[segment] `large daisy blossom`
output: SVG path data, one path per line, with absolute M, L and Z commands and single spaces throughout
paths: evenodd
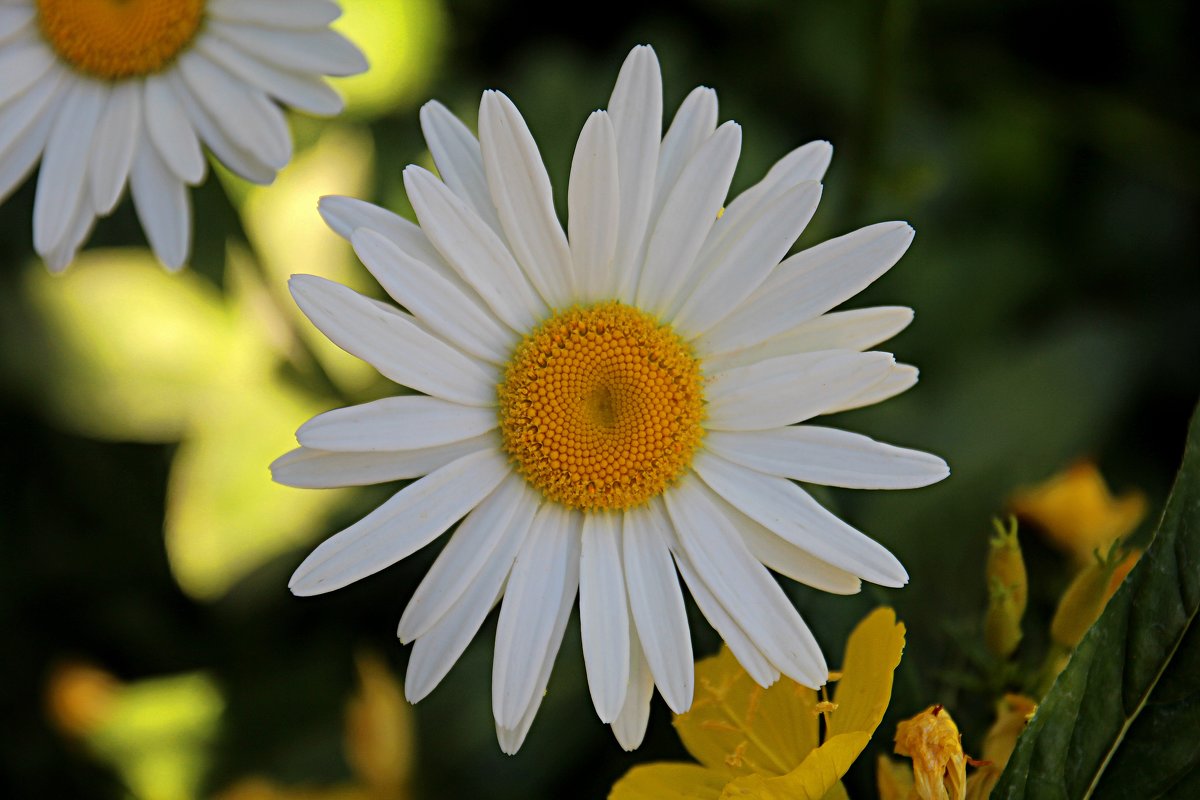
M 327 26 L 341 13 L 332 0 L 0 0 L 0 202 L 16 187 L 41 158 L 33 220 L 34 247 L 53 271 L 65 268 L 88 237 L 97 218 L 113 211 L 127 183 L 147 238 L 158 258 L 171 269 L 182 266 L 190 253 L 191 215 L 188 188 L 203 181 L 207 169 L 202 144 L 229 169 L 250 181 L 267 185 L 291 158 L 292 142 L 286 119 L 277 101 L 320 116 L 339 113 L 343 100 L 321 78 L 362 72 L 367 64 L 357 48 Z
M 654 685 L 675 712 L 687 710 L 693 697 L 693 659 L 679 572 L 699 607 L 755 681 L 766 687 L 783 674 L 806 686 L 819 687 L 829 676 L 818 644 L 768 569 L 828 592 L 854 594 L 864 579 L 891 588 L 907 583 L 906 570 L 885 548 L 828 512 L 793 481 L 857 488 L 908 488 L 936 482 L 949 473 L 941 458 L 826 427 L 798 424 L 816 416 L 876 403 L 913 386 L 917 372 L 884 352 L 863 352 L 909 324 L 910 308 L 880 307 L 828 313 L 889 269 L 907 249 L 914 231 L 901 221 L 871 226 L 783 258 L 815 210 L 832 148 L 818 141 L 791 152 L 722 211 L 740 149 L 739 125 L 718 125 L 715 93 L 701 86 L 688 95 L 663 137 L 661 75 L 653 49 L 638 46 L 621 68 L 608 108 L 586 119 L 571 165 L 566 232 L 555 216 L 550 183 L 531 133 L 511 100 L 497 91 L 483 93 L 478 138 L 436 101 L 423 107 L 420 120 L 441 179 L 415 165 L 404 171 L 405 186 L 421 226 L 357 199 L 325 197 L 319 210 L 404 311 L 318 277 L 297 274 L 289 284 L 300 309 L 335 343 L 415 392 L 321 414 L 298 429 L 299 447 L 272 464 L 275 480 L 300 487 L 346 486 L 418 478 L 364 518 L 322 543 L 296 570 L 289 587 L 298 596 L 332 591 L 385 568 L 429 543 L 462 519 L 402 614 L 398 636 L 413 645 L 404 688 L 414 703 L 437 686 L 499 601 L 491 698 L 500 744 L 510 754 L 520 746 L 539 705 L 577 593 L 587 679 L 596 710 L 628 750 L 641 743 Z

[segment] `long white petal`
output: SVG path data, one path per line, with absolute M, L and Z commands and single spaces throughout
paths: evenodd
M 0 106 L 0 203 L 18 185 L 40 157 L 58 111 L 58 102 L 66 91 L 65 70 L 58 69 L 8 105 Z
M 536 293 L 505 244 L 485 222 L 460 198 L 444 184 L 425 170 L 411 165 L 404 171 L 404 180 L 408 195 L 425 233 L 450 266 L 478 293 L 501 320 L 517 331 L 528 331 L 545 315 L 546 305 Z
M 461 458 L 407 486 L 361 520 L 329 538 L 315 549 L 296 570 L 289 582 L 289 589 L 298 596 L 314 595 L 338 589 L 387 567 L 408 556 L 433 540 L 487 496 L 510 471 L 504 456 L 496 451 L 484 450 Z
M 626 583 L 631 614 L 651 673 L 669 707 L 677 713 L 684 713 L 692 704 L 694 686 L 694 669 L 689 627 L 684 600 L 670 552 L 671 530 L 660 500 L 625 512 L 623 531 L 623 553 Z
M 605 287 L 605 296 L 631 301 L 636 288 L 653 197 L 662 132 L 662 80 L 658 60 L 652 48 L 642 45 L 632 50 L 621 67 L 608 107 L 616 138 L 620 202 L 617 249 L 610 278 Z
M 82 244 L 90 234 L 94 226 L 96 218 L 89 199 L 81 195 L 68 227 L 68 231 L 57 247 L 44 256 L 44 262 L 51 272 L 62 272 L 73 260 Z
M 37 16 L 37 9 L 32 4 L 12 7 L 0 6 L 0 44 L 22 32 Z
M 637 284 L 636 300 L 638 307 L 658 316 L 665 315 L 692 271 L 696 257 L 725 200 L 740 152 L 741 142 L 741 128 L 736 123 L 726 122 L 701 147 L 686 165 L 668 196 L 649 236 L 645 259 Z
M 179 179 L 190 185 L 195 185 L 201 182 L 205 176 L 207 165 L 196 131 L 189 119 L 183 103 L 167 78 L 161 75 L 151 75 L 144 82 L 143 103 L 146 125 L 151 139 L 165 162 Z
M 240 149 L 277 171 L 287 164 L 292 154 L 291 138 L 286 119 L 281 110 L 258 90 L 247 86 L 216 63 L 192 49 L 178 58 L 179 71 L 193 94 L 206 109 L 231 142 Z
M 886 548 L 833 515 L 790 480 L 762 474 L 731 463 L 709 452 L 700 452 L 692 466 L 708 486 L 735 508 L 787 541 L 832 565 L 882 586 L 897 587 L 907 583 L 908 577 L 902 565 Z
M 683 549 L 676 544 L 673 551 L 678 569 L 699 609 L 712 627 L 729 647 L 734 656 L 755 682 L 764 687 L 769 687 L 779 679 L 780 673 L 768 660 L 724 607 L 695 570 Z
M 495 428 L 499 422 L 494 409 L 462 405 L 433 397 L 413 395 L 388 397 L 362 404 L 333 410 L 316 416 L 300 427 L 296 436 L 302 446 L 328 451 L 367 452 L 410 450 L 443 445 L 477 436 Z
M 817 245 L 788 258 L 765 282 L 732 313 L 707 332 L 708 348 L 714 351 L 732 350 L 756 344 L 793 327 L 798 323 L 821 314 L 860 292 L 897 262 L 912 241 L 915 231 L 905 223 L 893 222 L 873 225 Z
M 320 77 L 279 68 L 256 58 L 251 54 L 219 37 L 200 37 L 196 44 L 197 50 L 232 74 L 263 91 L 283 103 L 311 114 L 322 116 L 332 116 L 342 112 L 345 103 L 340 95 Z
M 573 286 L 576 299 L 586 302 L 602 299 L 617 247 L 620 202 L 615 133 L 607 112 L 597 111 L 590 115 L 581 132 L 573 155 L 568 192 L 568 228 L 571 253 Z
M 421 328 L 410 316 L 385 304 L 366 297 L 340 284 L 311 275 L 293 275 L 288 284 L 297 303 L 309 319 L 339 347 L 371 364 L 384 376 L 400 384 L 453 402 L 477 406 L 493 406 L 496 401 L 494 372 Z
M 478 506 L 462 521 L 416 590 L 405 609 L 397 629 L 397 635 L 401 642 L 409 642 L 424 636 L 468 590 L 482 571 L 491 570 L 497 561 L 511 564 L 532 523 L 541 497 L 517 473 L 512 473 Z
M 99 215 L 107 214 L 115 207 L 130 172 L 142 125 L 142 116 L 140 99 L 142 88 L 140 81 L 132 80 L 114 85 L 93 136 L 92 151 L 89 157 L 90 204 Z
M 627 751 L 635 750 L 642 742 L 647 727 L 654 684 L 654 680 L 636 632 L 631 632 L 631 639 L 629 665 L 629 685 L 623 706 L 611 726 L 614 734 L 622 748 Z
M 782 589 L 765 568 L 750 554 L 735 527 L 723 514 L 706 487 L 694 475 L 688 475 L 664 495 L 680 544 L 700 577 L 758 648 L 779 671 L 803 685 L 815 688 L 826 682 L 828 670 L 817 643 Z
M 919 372 L 916 367 L 906 364 L 895 364 L 882 380 L 869 386 L 860 392 L 824 412 L 834 413 L 873 405 L 898 395 L 913 387 L 918 382 Z
M 702 144 L 710 138 L 715 130 L 718 116 L 717 94 L 710 88 L 701 86 L 693 89 L 681 104 L 662 142 L 658 162 L 653 203 L 650 218 L 657 219 L 662 207 L 684 168 Z
M 351 236 L 356 253 L 388 293 L 412 313 L 430 330 L 470 355 L 500 365 L 507 361 L 516 342 L 513 332 L 501 324 L 481 302 L 446 276 L 445 271 L 410 256 L 385 236 L 371 229 L 359 229 Z
M 863 353 L 834 350 L 780 357 L 725 371 L 712 376 L 706 388 L 706 398 L 709 404 L 706 427 L 713 430 L 749 430 L 775 428 L 793 424 L 830 411 L 858 393 L 886 378 L 895 363 L 891 354 L 876 352 Z
M 286 29 L 321 29 L 341 16 L 341 11 L 337 4 L 326 0 L 257 0 L 248 3 L 241 0 L 209 0 L 205 11 L 213 17 L 232 22 Z
M 283 69 L 341 77 L 362 73 L 369 66 L 359 49 L 338 33 L 328 29 L 309 31 L 284 31 L 232 24 L 217 20 L 209 20 L 205 31 L 224 39 L 251 54 Z
M 512 252 L 536 289 L 550 307 L 562 307 L 570 300 L 569 279 L 571 273 L 570 250 L 554 208 L 551 184 L 538 148 L 524 120 L 510 99 L 498 91 L 486 91 L 482 97 L 479 120 L 482 155 L 490 192 Z
M 862 489 L 909 489 L 928 485 L 948 477 L 949 469 L 944 460 L 931 454 L 881 443 L 863 435 L 824 427 L 805 425 L 762 431 L 729 432 L 713 431 L 705 437 L 705 447 L 726 459 L 758 471 L 808 483 Z
M 227 136 L 217 122 L 191 92 L 177 69 L 164 74 L 174 95 L 182 105 L 197 135 L 208 146 L 219 161 L 237 174 L 249 181 L 262 185 L 270 184 L 274 180 L 276 170 L 242 149 Z
M 150 140 L 148 133 L 143 133 L 138 143 L 130 175 L 130 185 L 136 211 L 149 242 L 157 257 L 170 269 L 179 269 L 188 258 L 191 240 L 191 218 L 190 199 L 187 187 L 165 164 Z
M 493 450 L 499 447 L 498 438 L 491 434 L 484 435 L 442 446 L 406 451 L 367 453 L 351 453 L 324 451 L 301 447 L 280 456 L 270 465 L 273 481 L 298 488 L 326 488 L 369 485 L 419 477 L 434 471 L 466 455 L 485 449 Z
M 60 105 L 45 146 L 34 205 L 34 246 L 38 253 L 49 253 L 66 237 L 72 217 L 85 190 L 88 162 L 94 130 L 109 93 L 108 86 L 92 80 L 78 80 L 68 90 Z
M 815 351 L 839 349 L 860 351 L 872 348 L 896 335 L 910 324 L 913 318 L 913 310 L 907 307 L 883 306 L 827 313 L 801 323 L 786 331 L 750 347 L 719 352 L 709 349 L 715 346 L 704 335 L 692 343 L 701 357 L 707 371 L 714 374 L 734 367 L 744 366 L 771 358 Z
M 493 712 L 499 728 L 517 729 L 532 703 L 536 707 L 539 677 L 547 662 L 552 662 L 559 643 L 555 635 L 561 613 L 572 605 L 579 580 L 580 536 L 580 514 L 556 503 L 545 503 L 539 510 L 510 575 L 497 625 L 492 687 Z
M 788 542 L 728 506 L 729 513 L 736 516 L 736 524 L 750 553 L 768 568 L 793 580 L 826 592 L 843 595 L 855 594 L 861 591 L 861 579 L 851 573 L 833 566 Z
M 590 693 L 600 719 L 606 723 L 611 723 L 622 709 L 629 680 L 630 644 L 629 617 L 621 558 L 621 518 L 613 512 L 598 512 L 584 515 L 582 534 L 582 553 L 580 567 L 580 621 L 584 658 Z
M 419 110 L 422 131 L 439 174 L 443 181 L 461 198 L 500 236 L 504 234 L 488 185 L 479 141 L 463 122 L 438 101 L 429 101 Z
M 6 43 L 0 50 L 0 75 L 4 75 L 4 80 L 0 82 L 0 106 L 4 105 L 22 93 L 45 75 L 56 62 L 55 54 L 39 39 L 28 38 Z

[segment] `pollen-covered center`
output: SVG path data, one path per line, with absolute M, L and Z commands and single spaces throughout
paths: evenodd
M 499 390 L 501 428 L 507 450 L 521 474 L 550 500 L 584 510 L 631 508 L 660 493 L 686 469 L 702 436 L 703 400 L 700 365 L 673 330 L 634 308 L 612 302 L 564 311 L 544 322 L 517 346 Z
M 195 36 L 202 22 L 205 0 L 37 0 L 38 20 L 42 34 L 61 58 L 80 71 L 104 79 L 116 79 L 155 73 L 170 64 Z

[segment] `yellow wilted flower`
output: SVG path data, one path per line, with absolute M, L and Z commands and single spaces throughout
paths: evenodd
M 962 750 L 960 733 L 949 713 L 940 705 L 934 705 L 913 717 L 898 724 L 895 739 L 895 753 L 913 759 L 914 793 L 921 800 L 963 800 L 966 787 L 966 758 Z
M 1084 460 L 1039 485 L 1016 492 L 1010 502 L 1013 512 L 1040 527 L 1054 544 L 1071 555 L 1079 566 L 1087 566 L 1095 550 L 1106 552 L 1111 543 L 1129 534 L 1135 529 L 1146 513 L 1146 499 L 1140 491 L 1130 491 L 1118 497 L 1113 496 L 1095 464 Z
M 1026 607 L 1028 591 L 1026 571 L 1017 535 L 1016 518 L 1010 518 L 1007 528 L 998 520 L 994 521 L 997 535 L 991 539 L 985 574 L 988 586 L 989 600 L 984 626 L 985 642 L 990 652 L 1001 658 L 1007 658 L 1015 651 L 1022 637 L 1021 622 Z
M 986 800 L 1007 764 L 1019 736 L 1036 710 L 1037 704 L 1032 698 L 1018 694 L 1008 694 L 997 704 L 997 719 L 984 738 L 981 767 L 966 780 L 966 800 Z
M 675 717 L 675 727 L 686 748 L 702 764 L 658 763 L 635 767 L 613 786 L 610 800 L 666 800 L 670 799 L 727 800 L 742 798 L 761 800 L 819 800 L 827 796 L 846 797 L 839 781 L 866 745 L 890 701 L 893 674 L 903 651 L 905 629 L 890 608 L 879 608 L 862 620 L 849 637 L 840 676 L 831 701 L 785 677 L 766 690 L 756 684 L 727 649 L 696 664 L 696 697 L 690 711 Z M 822 741 L 819 719 L 825 718 L 825 733 Z

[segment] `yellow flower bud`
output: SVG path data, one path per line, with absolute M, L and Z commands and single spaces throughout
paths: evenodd
M 918 800 L 964 800 L 966 780 L 966 759 L 961 746 L 961 736 L 949 713 L 940 705 L 936 705 L 898 724 L 895 739 L 895 752 L 913 759 L 914 791 Z
M 994 520 L 997 535 L 990 540 L 990 547 L 985 570 L 989 591 L 989 601 L 984 624 L 985 643 L 991 653 L 1001 658 L 1008 658 L 1016 649 L 1021 639 L 1021 621 L 1027 604 L 1028 588 L 1026 571 L 1017 535 L 1017 526 L 1015 518 L 1010 517 L 1007 527 L 998 520 Z
M 1118 547 L 1114 547 L 1104 559 L 1097 556 L 1092 563 L 1077 574 L 1061 598 L 1051 625 L 1051 633 L 1053 641 L 1072 650 L 1100 615 L 1108 601 L 1140 556 L 1140 551 L 1136 550 L 1125 553 Z
M 997 719 L 987 734 L 983 744 L 982 763 L 979 769 L 968 778 L 966 800 L 986 800 L 997 782 L 1009 759 L 1019 736 L 1036 710 L 1036 702 L 1027 696 L 1016 694 L 1008 694 L 997 704 Z

